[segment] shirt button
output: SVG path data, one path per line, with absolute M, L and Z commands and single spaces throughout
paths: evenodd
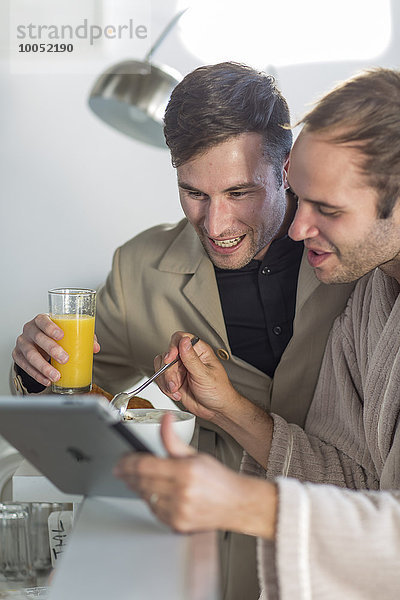
M 229 354 L 225 349 L 221 348 L 219 348 L 218 350 L 217 348 L 217 353 L 218 357 L 222 360 L 229 360 Z
M 263 267 L 262 271 L 260 272 L 264 275 L 267 275 L 271 273 L 271 269 L 268 267 Z
M 273 329 L 273 333 L 278 336 L 281 334 L 282 330 L 280 326 L 275 326 Z

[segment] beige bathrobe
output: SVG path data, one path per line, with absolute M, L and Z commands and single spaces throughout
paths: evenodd
M 274 435 L 267 471 L 263 471 L 247 456 L 244 461 L 245 470 L 270 478 L 278 477 L 279 495 L 279 508 L 275 562 L 281 600 L 317 598 L 321 600 L 344 598 L 353 600 L 394 599 L 400 596 L 400 289 L 398 282 L 377 269 L 358 283 L 345 311 L 335 322 L 326 350 L 317 387 L 304 430 L 274 415 Z M 268 593 L 266 582 L 271 578 L 271 545 L 262 540 L 258 540 L 259 576 L 265 589 L 263 598 L 277 598 L 276 591 Z M 287 477 L 314 483 L 303 484 Z

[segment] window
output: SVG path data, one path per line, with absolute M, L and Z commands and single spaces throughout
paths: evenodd
M 229 60 L 248 63 L 254 67 L 263 69 L 268 65 L 281 66 L 303 63 L 353 60 L 369 60 L 381 54 L 389 43 L 391 35 L 391 21 L 390 0 L 336 0 L 332 2 L 317 0 L 287 0 L 280 2 L 269 0 L 190 0 L 179 0 L 177 10 L 190 6 L 179 23 L 179 30 L 183 44 L 205 64 Z

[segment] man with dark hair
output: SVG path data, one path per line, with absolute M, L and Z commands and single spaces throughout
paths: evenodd
M 244 65 L 233 63 L 222 63 L 217 65 L 201 67 L 186 76 L 173 92 L 164 117 L 165 126 L 164 130 L 166 141 L 171 153 L 172 164 L 177 168 L 202 152 L 225 141 L 234 136 L 249 132 L 259 133 L 262 137 L 263 152 L 275 170 L 278 187 L 282 182 L 282 166 L 286 161 L 292 145 L 292 133 L 290 128 L 284 126 L 290 123 L 289 109 L 286 101 L 276 86 L 273 77 L 256 71 Z
M 171 333 L 176 330 L 194 331 L 214 348 L 235 388 L 258 406 L 276 412 L 292 422 L 303 425 L 314 390 L 327 337 L 333 320 L 344 307 L 353 285 L 330 288 L 318 282 L 306 261 L 302 242 L 295 242 L 286 235 L 295 210 L 295 201 L 287 189 L 287 161 L 292 139 L 287 104 L 271 77 L 235 63 L 223 63 L 199 68 L 185 77 L 173 92 L 165 114 L 165 135 L 177 173 L 180 200 L 186 218 L 176 225 L 160 225 L 140 234 L 116 251 L 112 270 L 105 285 L 98 293 L 96 331 L 101 347 L 94 364 L 94 381 L 112 394 L 133 386 L 139 379 L 152 373 L 154 356 L 169 343 Z M 26 325 L 13 353 L 17 371 L 16 384 L 32 385 L 23 370 L 45 387 L 60 374 L 46 362 L 49 356 L 64 363 L 68 358 L 57 343 L 63 334 L 46 315 L 40 315 Z M 230 600 L 258 598 L 254 538 L 222 534 L 222 578 L 225 597 Z M 232 437 L 211 423 L 199 419 L 198 446 L 235 470 L 239 469 L 243 449 Z
M 400 584 L 400 421 L 400 71 L 375 68 L 348 81 L 326 95 L 304 120 L 304 127 L 292 149 L 288 178 L 299 204 L 288 234 L 295 240 L 304 240 L 309 261 L 319 280 L 329 284 L 360 279 L 342 315 L 336 319 L 327 344 L 317 386 L 303 429 L 275 414 L 268 414 L 234 390 L 210 347 L 201 340 L 193 349 L 185 333 L 174 335 L 166 362 L 172 361 L 178 350 L 184 367 L 169 369 L 162 384 L 164 391 L 196 413 L 227 430 L 246 449 L 243 471 L 259 478 L 238 476 L 208 456 L 197 454 L 174 437 L 169 420 L 163 424 L 163 437 L 171 458 L 163 461 L 148 455 L 124 458 L 116 473 L 140 492 L 160 518 L 180 531 L 228 529 L 258 536 L 260 584 L 271 599 L 291 600 L 295 598 L 397 598 Z

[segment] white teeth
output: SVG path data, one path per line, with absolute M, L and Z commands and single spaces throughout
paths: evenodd
M 213 239 L 213 242 L 218 246 L 223 248 L 227 247 L 231 247 L 235 246 L 241 241 L 242 237 L 242 236 L 234 238 L 227 240 L 217 240 Z

